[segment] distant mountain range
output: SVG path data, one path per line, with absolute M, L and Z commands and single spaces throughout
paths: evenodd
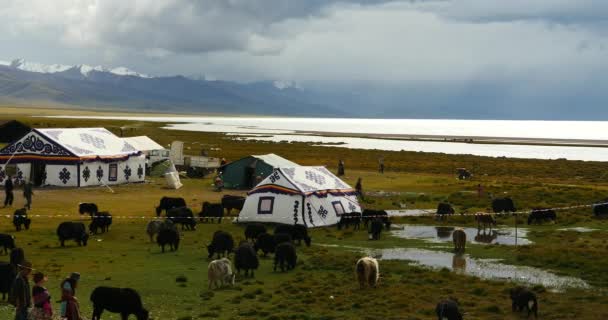
M 341 111 L 327 104 L 319 103 L 313 94 L 288 81 L 268 81 L 243 84 L 234 82 L 187 78 L 183 76 L 155 77 L 133 71 L 123 67 L 116 68 L 82 65 L 69 66 L 56 64 L 50 65 L 28 62 L 21 58 L 10 62 L 0 62 L 0 103 L 9 104 L 45 104 L 66 106 L 114 108 L 172 112 L 200 112 L 238 114 L 258 114 L 308 116 L 333 116 L 344 115 Z

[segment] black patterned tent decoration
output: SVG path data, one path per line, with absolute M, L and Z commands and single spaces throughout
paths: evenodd
M 88 181 L 91 175 L 91 172 L 88 166 L 86 166 L 82 173 L 82 176 L 85 182 L 89 182 Z
M 59 145 L 51 141 L 48 141 L 42 138 L 35 134 L 30 134 L 23 140 L 13 144 L 11 144 L 0 150 L 0 154 L 8 155 L 19 154 L 38 154 L 42 155 L 65 156 L 74 156 L 69 152 L 63 148 Z
M 137 170 L 137 174 L 139 178 L 139 179 L 143 179 L 142 178 L 144 174 L 144 170 L 141 164 L 139 164 L 139 166 Z
M 63 184 L 67 184 L 67 183 L 70 179 L 71 178 L 71 174 L 68 170 L 68 169 L 64 167 L 59 173 L 59 180 L 62 181 Z
M 96 176 L 99 182 L 100 181 L 103 179 L 104 175 L 104 171 L 100 165 L 96 171 Z
M 127 165 L 123 171 L 125 179 L 126 180 L 128 181 L 132 174 L 132 172 L 131 168 Z
M 79 135 L 81 142 L 91 145 L 98 149 L 106 149 L 105 142 L 104 140 L 98 137 L 96 137 L 87 133 L 81 133 Z

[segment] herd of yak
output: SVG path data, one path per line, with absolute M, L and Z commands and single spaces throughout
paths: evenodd
M 297 263 L 296 241 L 299 246 L 303 240 L 308 247 L 312 243 L 306 227 L 301 225 L 277 225 L 271 235 L 265 225 L 260 223 L 250 223 L 245 228 L 245 239 L 236 246 L 231 234 L 220 230 L 215 232 L 211 242 L 207 247 L 209 259 L 213 259 L 208 266 L 208 289 L 234 284 L 235 276 L 234 268 L 237 274 L 244 270 L 244 275 L 253 277 L 259 266 L 258 252 L 262 252 L 263 256 L 274 254 L 274 272 L 278 268 L 282 271 L 294 269 Z M 155 239 L 163 253 L 167 245 L 172 250 L 179 250 L 180 235 L 177 225 L 181 225 L 182 230 L 195 230 L 197 221 L 221 223 L 226 210 L 228 216 L 232 209 L 242 210 L 245 197 L 225 195 L 219 204 L 204 202 L 197 218 L 182 198 L 163 197 L 155 210 L 158 218 L 164 210 L 167 218 L 154 220 L 148 223 L 146 230 L 151 242 Z M 103 310 L 120 313 L 125 320 L 129 314 L 134 314 L 138 320 L 148 320 L 148 312 L 142 306 L 139 294 L 132 289 L 100 287 L 94 290 L 91 297 L 94 307 L 93 319 L 99 319 Z M 89 214 L 92 219 L 87 230 L 83 222 L 62 222 L 56 230 L 62 248 L 66 240 L 74 240 L 80 245 L 86 246 L 89 235 L 108 231 L 112 223 L 112 215 L 108 212 L 99 210 L 95 203 L 80 203 L 79 209 L 80 214 Z M 357 231 L 362 223 L 368 232 L 370 240 L 378 240 L 383 229 L 390 229 L 391 221 L 385 211 L 365 209 L 362 213 L 344 213 L 337 224 L 338 229 L 353 227 Z M 17 271 L 17 267 L 24 259 L 24 253 L 22 249 L 15 246 L 14 236 L 0 233 L 0 247 L 6 255 L 10 250 L 10 262 L 6 263 L 0 262 L 0 290 L 3 300 L 8 292 Z M 365 257 L 357 261 L 355 268 L 358 281 L 362 289 L 366 286 L 375 287 L 379 279 L 379 265 L 377 259 Z M 510 292 L 513 310 L 527 310 L 529 314 L 537 315 L 538 305 L 535 294 L 524 287 L 515 287 Z M 457 300 L 450 298 L 439 302 L 435 308 L 439 320 L 455 320 L 462 319 Z M 528 217 L 528 224 L 555 221 L 557 215 L 553 209 L 534 208 Z M 495 213 L 507 213 L 517 211 L 511 198 L 493 199 L 492 208 Z M 23 228 L 29 229 L 31 222 L 25 209 L 17 209 L 14 214 L 13 223 L 18 232 Z M 476 214 L 475 218 L 480 229 L 497 225 L 491 214 Z M 467 236 L 460 228 L 453 232 L 455 251 L 463 251 Z M 441 218 L 455 213 L 454 207 L 447 203 L 439 203 L 436 215 Z M 593 205 L 594 215 L 599 216 L 608 215 L 608 203 Z M 232 262 L 228 258 L 230 254 L 234 254 Z

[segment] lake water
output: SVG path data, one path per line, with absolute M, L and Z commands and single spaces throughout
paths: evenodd
M 549 146 L 502 144 L 475 144 L 450 142 L 391 140 L 374 138 L 340 137 L 339 135 L 367 134 L 371 135 L 418 136 L 426 136 L 499 137 L 509 139 L 563 139 L 570 140 L 574 143 L 578 140 L 600 140 L 608 142 L 608 122 L 598 121 L 518 121 L 496 120 L 446 120 L 404 119 L 344 119 L 322 118 L 236 117 L 174 117 L 68 116 L 58 116 L 62 118 L 87 118 L 165 122 L 172 123 L 165 129 L 207 132 L 221 132 L 240 135 L 239 139 L 274 141 L 293 141 L 335 145 L 340 147 L 358 149 L 373 149 L 393 151 L 414 151 L 501 157 L 551 159 L 563 158 L 573 160 L 608 161 L 608 148 L 594 147 Z M 339 136 L 325 137 L 314 134 L 329 133 Z

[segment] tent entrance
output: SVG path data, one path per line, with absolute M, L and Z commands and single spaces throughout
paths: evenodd
M 245 184 L 246 188 L 250 189 L 254 187 L 255 187 L 256 175 L 257 159 L 252 162 L 252 163 L 245 167 Z
M 46 177 L 45 178 L 46 165 L 44 162 L 40 161 L 35 161 L 31 163 L 30 181 L 31 180 L 33 184 L 33 185 L 37 187 L 42 185 L 43 184 Z

